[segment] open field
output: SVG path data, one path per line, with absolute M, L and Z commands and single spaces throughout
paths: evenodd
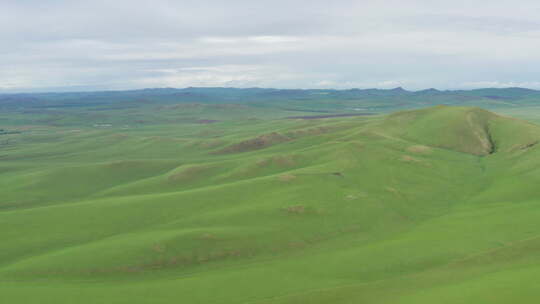
M 240 104 L 185 103 L 101 111 L 60 110 L 26 113 L 16 108 L 2 113 L 0 145 L 0 303 L 97 303 L 243 303 L 247 304 L 292 303 L 533 303 L 540 294 L 540 147 L 540 117 L 535 106 L 501 107 L 497 112 L 521 118 L 517 119 L 473 107 L 439 106 L 380 115 L 389 111 L 367 111 L 370 115 L 307 119 L 302 116 L 340 115 L 353 112 L 334 109 L 328 115 L 309 112 L 306 108 L 288 109 Z

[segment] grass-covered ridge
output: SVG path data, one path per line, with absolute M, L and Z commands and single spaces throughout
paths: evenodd
M 214 121 L 173 123 L 173 112 L 163 124 L 134 127 L 72 127 L 16 126 L 22 132 L 4 135 L 9 141 L 0 146 L 0 237 L 0 298 L 10 303 L 390 303 L 501 303 L 534 301 L 538 295 L 536 282 L 540 276 L 540 203 L 537 186 L 540 178 L 540 126 L 477 108 L 439 106 L 384 115 L 314 119 L 284 119 L 267 113 L 262 120 L 238 115 L 229 120 L 221 113 Z

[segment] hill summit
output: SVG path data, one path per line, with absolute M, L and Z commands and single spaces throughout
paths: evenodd
M 388 130 L 394 135 L 409 140 L 436 147 L 477 155 L 483 156 L 495 153 L 499 151 L 505 152 L 522 147 L 529 147 L 535 144 L 540 137 L 540 127 L 525 121 L 499 115 L 489 111 L 474 107 L 461 107 L 437 106 L 419 110 L 403 111 L 388 115 L 383 124 L 383 128 Z

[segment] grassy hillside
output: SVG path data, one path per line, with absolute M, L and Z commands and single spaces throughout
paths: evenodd
M 540 178 L 540 126 L 477 108 L 441 106 L 382 115 L 313 119 L 283 119 L 285 113 L 268 111 L 261 115 L 249 115 L 243 108 L 216 114 L 216 108 L 201 105 L 190 108 L 187 116 L 172 108 L 159 112 L 151 124 L 103 126 L 31 124 L 6 124 L 0 128 L 18 131 L 0 135 L 0 239 L 0 299 L 8 303 L 258 303 L 509 303 L 532 303 L 540 295 L 537 282 L 540 277 L 540 205 L 538 185 Z M 62 119 L 81 121 L 68 115 Z M 125 116 L 113 116 L 118 122 Z

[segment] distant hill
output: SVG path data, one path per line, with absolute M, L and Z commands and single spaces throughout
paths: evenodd
M 456 105 L 480 106 L 487 108 L 511 107 L 535 104 L 540 104 L 540 91 L 521 88 L 487 89 L 444 91 L 433 89 L 417 91 L 408 91 L 402 88 L 388 89 L 355 89 L 343 90 L 321 89 L 305 89 L 225 88 L 201 88 L 192 87 L 183 89 L 167 88 L 145 89 L 139 90 L 61 93 L 0 94 L 0 108 L 55 108 L 133 106 L 150 103 L 155 104 L 194 103 L 237 103 L 265 107 L 286 107 L 304 110 L 349 111 L 359 107 L 365 107 L 371 111 L 385 112 L 401 109 L 440 104 Z

